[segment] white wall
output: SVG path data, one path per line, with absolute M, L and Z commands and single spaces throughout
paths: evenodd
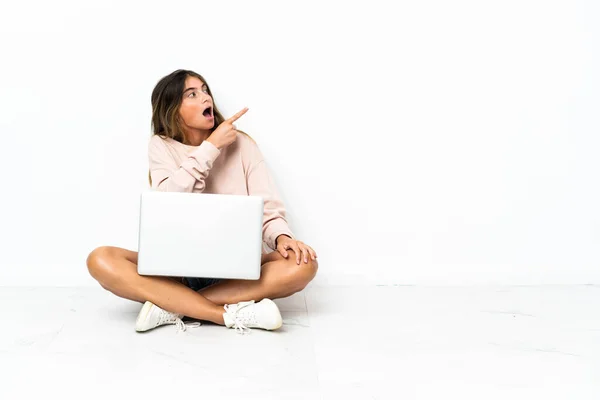
M 150 133 L 150 92 L 160 78 L 178 68 L 193 69 L 206 77 L 226 118 L 246 105 L 251 109 L 237 125 L 258 140 L 289 208 L 292 229 L 319 252 L 321 267 L 315 284 L 600 283 L 599 149 L 600 61 L 599 5 L 591 1 L 456 1 L 364 2 L 178 2 L 14 2 L 0 7 L 0 87 L 1 249 L 0 285 L 95 285 L 85 266 L 85 257 L 95 246 L 114 245 L 136 250 L 139 192 L 147 188 L 147 143 Z

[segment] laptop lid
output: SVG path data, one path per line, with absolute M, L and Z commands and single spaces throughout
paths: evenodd
M 143 275 L 237 279 L 247 279 L 256 280 L 260 278 L 262 246 L 263 200 L 261 196 L 230 195 L 216 194 L 171 192 L 162 192 L 150 190 L 141 193 L 138 257 L 138 274 Z

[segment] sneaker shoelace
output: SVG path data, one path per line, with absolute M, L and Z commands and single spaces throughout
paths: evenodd
M 249 301 L 244 304 L 240 305 L 224 305 L 226 312 L 230 315 L 234 322 L 233 326 L 239 334 L 249 333 L 250 329 L 247 325 L 256 325 L 257 323 L 255 311 L 251 311 L 240 313 L 240 311 L 253 304 L 254 304 L 254 301 Z
M 174 322 L 177 328 L 177 333 L 186 331 L 186 327 L 197 327 L 201 326 L 201 322 L 196 322 L 184 323 L 181 318 L 178 317 L 177 314 L 171 313 L 167 311 L 163 310 L 162 311 L 159 319 L 158 326 L 166 323 L 172 323 Z
M 193 322 L 185 323 L 179 318 L 177 318 L 176 323 L 177 329 L 177 333 L 184 332 L 186 329 L 186 327 L 197 327 L 201 326 L 201 323 L 199 322 Z

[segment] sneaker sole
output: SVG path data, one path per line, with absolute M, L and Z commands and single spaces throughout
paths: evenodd
M 142 332 L 148 330 L 146 329 L 141 329 L 141 325 L 146 319 L 151 309 L 153 304 L 151 302 L 147 301 L 146 301 L 143 306 L 139 313 L 139 314 L 136 320 L 136 331 L 138 332 Z

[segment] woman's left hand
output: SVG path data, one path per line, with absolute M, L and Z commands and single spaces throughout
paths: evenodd
M 309 255 L 312 260 L 315 260 L 317 257 L 315 251 L 309 246 L 302 242 L 292 239 L 285 235 L 280 235 L 277 239 L 277 249 L 285 259 L 288 257 L 288 249 L 292 250 L 296 255 L 296 260 L 297 264 L 300 264 L 301 256 L 305 263 L 309 263 L 308 262 Z

